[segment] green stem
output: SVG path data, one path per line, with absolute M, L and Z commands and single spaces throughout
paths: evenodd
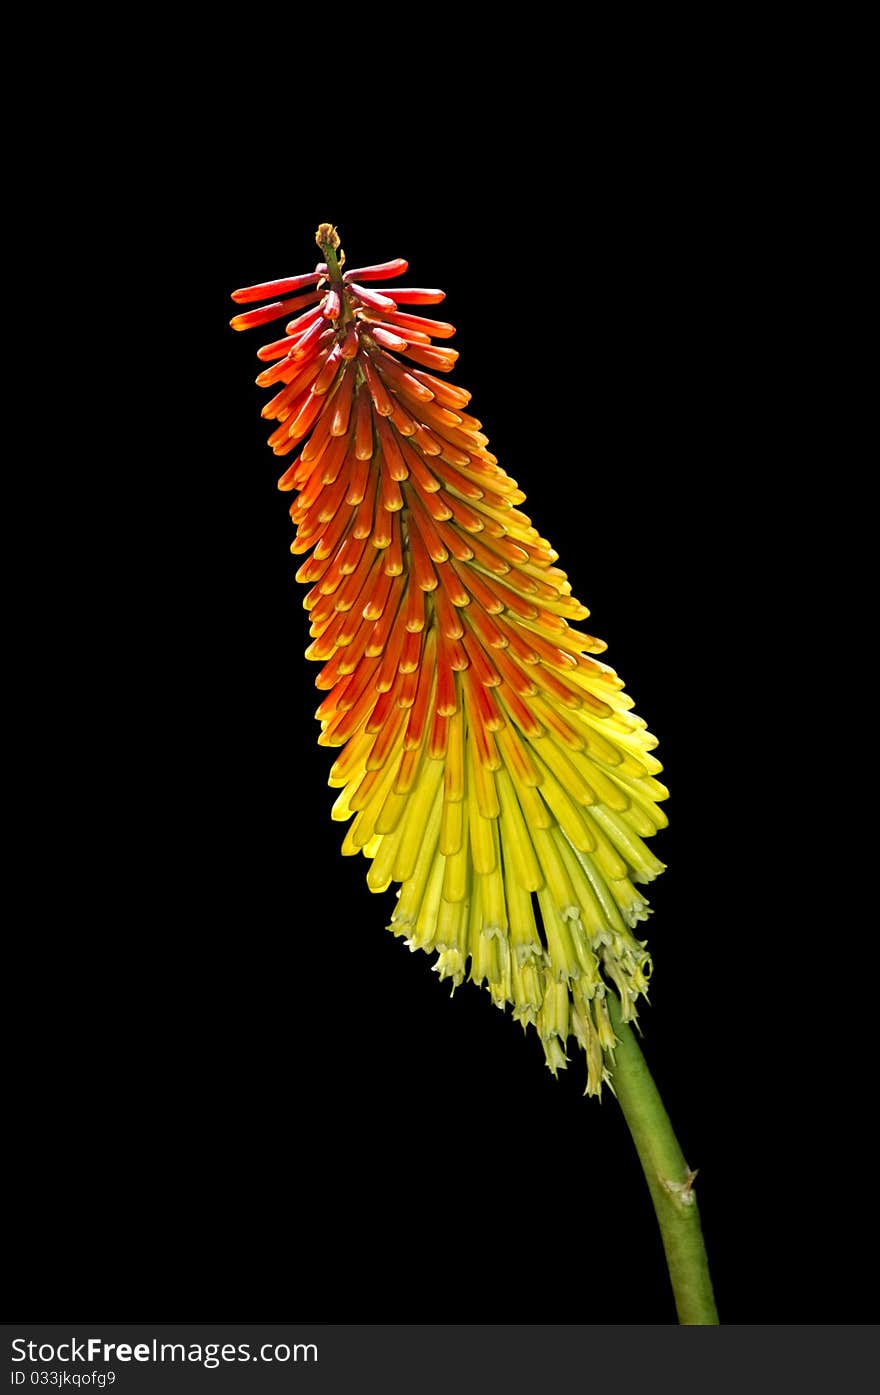
M 340 312 L 335 324 L 340 340 L 344 337 L 344 333 L 353 318 L 352 306 L 348 297 L 344 292 L 342 268 L 345 258 L 341 248 L 338 232 L 330 223 L 320 224 L 316 234 L 316 242 L 324 257 L 327 267 L 327 278 L 332 286 L 340 295 Z M 359 373 L 360 369 L 356 367 L 355 372 Z
M 620 1003 L 611 992 L 606 996 L 614 1029 L 620 1040 L 615 1052 L 613 1086 L 635 1144 L 645 1174 L 659 1224 L 680 1324 L 693 1325 L 716 1325 L 718 1320 L 693 1183 L 695 1175 L 688 1167 L 659 1094 L 630 1026 L 621 1019 Z
M 328 271 L 328 278 L 333 286 L 339 286 L 342 281 L 342 271 L 336 254 L 340 245 L 339 236 L 335 228 L 330 223 L 320 224 L 316 237 L 316 242 L 324 256 Z

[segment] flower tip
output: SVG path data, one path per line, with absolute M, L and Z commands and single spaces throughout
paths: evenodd
M 319 225 L 316 234 L 316 243 L 322 250 L 328 246 L 333 250 L 338 250 L 340 243 L 340 238 L 337 230 L 331 223 L 323 223 Z

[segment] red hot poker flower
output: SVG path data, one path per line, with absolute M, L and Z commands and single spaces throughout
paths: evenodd
M 235 330 L 287 320 L 284 336 L 258 351 L 267 367 L 256 380 L 274 392 L 261 414 L 277 424 L 268 440 L 276 456 L 292 456 L 278 487 L 293 492 L 294 554 L 309 554 L 298 571 L 311 621 L 308 657 L 319 661 L 321 744 L 340 749 L 329 782 L 341 790 L 332 817 L 351 822 L 341 850 L 369 859 L 368 884 L 376 893 L 401 884 L 390 928 L 413 948 L 436 952 L 440 978 L 486 984 L 494 1002 L 540 1035 L 551 1071 L 565 1066 L 567 1040 L 573 1035 L 586 1054 L 588 1093 L 600 1094 L 616 1041 L 606 1002 L 606 986 L 618 992 L 624 1021 L 633 1019 L 651 970 L 644 943 L 632 933 L 650 912 L 639 888 L 663 869 L 643 841 L 666 823 L 655 745 L 613 670 L 596 658 L 606 645 L 571 625 L 587 617 L 549 545 L 519 508 L 525 497 L 490 452 L 479 421 L 466 410 L 471 394 L 443 379 L 459 355 L 443 343 L 455 329 L 420 312 L 444 299 L 442 290 L 375 287 L 407 271 L 402 259 L 343 273 L 338 234 L 326 223 L 317 234 L 325 258 L 312 273 L 236 290 L 236 303 L 270 302 L 233 318 Z

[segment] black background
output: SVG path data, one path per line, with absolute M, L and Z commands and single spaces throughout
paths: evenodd
M 868 1315 L 850 1264 L 860 1242 L 859 1163 L 846 1143 L 849 1108 L 833 1083 L 848 1076 L 847 1018 L 817 939 L 827 922 L 817 792 L 798 785 L 800 699 L 824 665 L 800 646 L 809 597 L 790 500 L 800 467 L 777 409 L 788 369 L 781 300 L 790 262 L 777 211 L 790 195 L 775 167 L 744 168 L 736 119 L 701 122 L 682 97 L 566 110 L 534 102 L 479 108 L 458 128 L 347 97 L 346 117 L 329 129 L 319 110 L 241 97 L 230 86 L 130 138 L 121 164 L 97 145 L 71 181 L 83 216 L 64 253 L 79 273 L 76 296 L 44 328 L 81 327 L 68 349 L 89 386 L 74 404 L 77 470 L 69 472 L 67 420 L 47 439 L 28 580 L 46 641 L 32 685 L 38 724 L 13 844 L 28 889 L 9 980 L 16 1080 L 9 1145 L 16 1300 L 29 1314 L 218 1320 L 674 1322 L 648 1191 L 614 1100 L 585 1101 L 580 1061 L 554 1082 L 538 1045 L 469 985 L 455 995 L 385 930 L 393 899 L 369 895 L 363 860 L 343 860 L 313 714 L 316 701 L 286 509 L 253 381 L 264 332 L 230 332 L 233 287 L 311 269 L 318 221 L 337 222 L 351 265 L 406 256 L 409 284 L 442 285 L 461 357 L 455 371 L 501 462 L 527 492 L 526 510 L 554 546 L 628 690 L 660 741 L 672 825 L 653 844 L 669 869 L 651 890 L 652 1004 L 642 1013 L 645 1051 L 693 1167 L 722 1318 L 731 1323 L 861 1321 Z

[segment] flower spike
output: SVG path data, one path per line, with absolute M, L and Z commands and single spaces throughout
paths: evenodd
M 390 928 L 414 950 L 434 952 L 440 978 L 486 985 L 494 1003 L 537 1031 L 553 1074 L 565 1066 L 571 1037 L 585 1053 L 588 1093 L 598 1095 L 611 1074 L 616 1039 L 605 998 L 609 986 L 620 997 L 622 1022 L 631 1021 L 648 985 L 651 959 L 635 931 L 650 911 L 639 888 L 664 869 L 644 840 L 666 824 L 655 744 L 613 670 L 597 658 L 606 645 L 575 626 L 590 614 L 575 597 L 554 551 L 518 507 L 526 498 L 488 450 L 480 422 L 466 410 L 470 394 L 445 380 L 458 352 L 431 342 L 451 338 L 454 326 L 403 308 L 439 304 L 443 291 L 387 285 L 408 269 L 402 258 L 345 272 L 337 230 L 323 223 L 316 235 L 323 259 L 313 272 L 236 290 L 235 303 L 270 302 L 233 318 L 233 329 L 256 327 L 304 310 L 257 357 L 272 365 L 256 380 L 274 391 L 262 414 L 277 424 L 268 442 L 286 466 L 278 487 L 297 492 L 290 512 L 297 532 L 291 551 L 310 554 L 296 575 L 309 586 L 310 657 L 321 662 L 320 743 L 338 749 L 328 782 L 340 791 L 331 816 L 349 824 L 341 851 L 369 860 L 368 885 L 375 893 L 400 885 Z

